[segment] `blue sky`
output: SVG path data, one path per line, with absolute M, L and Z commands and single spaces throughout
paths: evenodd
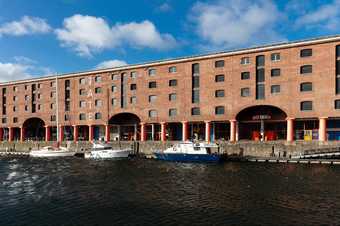
M 277 1 L 271 0 L 221 0 L 209 1 L 199 0 L 195 1 L 189 0 L 138 0 L 133 1 L 69 0 L 50 1 L 36 0 L 0 0 L 0 81 L 14 80 L 57 73 L 64 73 L 88 70 L 99 68 L 138 63 L 155 60 L 234 49 L 276 42 L 296 40 L 328 35 L 340 34 L 340 0 L 312 0 L 308 1 L 300 0 Z

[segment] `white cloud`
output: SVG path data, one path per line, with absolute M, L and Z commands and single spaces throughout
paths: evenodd
M 36 17 L 24 16 L 18 21 L 14 21 L 6 23 L 0 25 L 0 36 L 2 35 L 6 35 L 19 36 L 31 34 L 37 34 L 48 33 L 51 29 L 51 28 L 44 19 Z
M 205 47 L 210 49 L 221 48 L 231 48 L 244 46 L 248 46 L 254 44 L 266 43 L 285 39 L 276 32 L 274 28 L 275 24 L 280 16 L 276 6 L 271 0 L 259 0 L 255 1 L 245 0 L 238 0 L 224 1 L 220 0 L 213 3 L 207 3 L 199 2 L 195 4 L 189 18 L 194 22 L 195 30 L 199 37 L 205 41 Z
M 124 61 L 120 60 L 107 60 L 109 61 L 104 61 L 98 64 L 95 68 L 98 69 L 112 68 L 126 65 L 128 64 Z
M 334 30 L 339 28 L 340 22 L 340 0 L 336 0 L 329 4 L 322 5 L 316 9 L 317 10 L 307 12 L 301 16 L 297 19 L 295 24 L 297 27 L 301 27 L 305 26 L 310 27 L 316 27 L 324 29 Z
M 63 46 L 70 47 L 76 51 L 81 56 L 92 56 L 92 54 L 106 49 L 111 49 L 121 47 L 125 44 L 135 48 L 151 48 L 161 50 L 172 48 L 176 45 L 176 40 L 169 34 L 161 34 L 157 29 L 153 23 L 147 20 L 140 22 L 141 23 L 133 22 L 124 24 L 118 23 L 111 27 L 103 18 L 90 16 L 86 16 L 77 14 L 71 17 L 64 19 L 63 28 L 57 29 L 55 30 L 57 37 L 61 42 Z
M 162 4 L 158 7 L 158 11 L 163 12 L 167 12 L 172 10 L 172 8 L 170 4 L 166 2 Z

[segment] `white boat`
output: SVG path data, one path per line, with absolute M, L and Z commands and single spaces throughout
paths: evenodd
M 75 154 L 75 152 L 74 151 L 70 151 L 68 148 L 62 147 L 55 148 L 51 146 L 47 146 L 40 149 L 30 151 L 29 155 L 33 157 L 65 157 L 74 156 Z
M 218 162 L 222 160 L 222 156 L 218 152 L 218 146 L 213 143 L 206 143 L 202 142 L 200 143 L 186 142 L 182 142 L 164 150 L 159 150 L 154 153 L 157 159 L 162 160 L 168 161 L 185 162 Z
M 85 152 L 84 156 L 85 158 L 100 159 L 120 158 L 127 158 L 132 153 L 132 149 L 113 149 L 111 145 L 103 143 L 94 143 L 92 149 L 91 148 L 90 152 Z

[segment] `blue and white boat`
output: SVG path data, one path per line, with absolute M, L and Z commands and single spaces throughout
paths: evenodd
M 211 143 L 200 143 L 186 142 L 182 142 L 164 150 L 159 150 L 154 153 L 156 159 L 168 161 L 185 162 L 220 162 L 223 156 L 218 153 L 218 145 Z

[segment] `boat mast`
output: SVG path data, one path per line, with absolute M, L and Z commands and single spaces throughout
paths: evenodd
M 57 73 L 55 78 L 56 80 L 56 120 L 57 126 L 56 124 L 57 140 L 57 144 L 59 144 L 59 109 L 58 94 L 58 75 Z

